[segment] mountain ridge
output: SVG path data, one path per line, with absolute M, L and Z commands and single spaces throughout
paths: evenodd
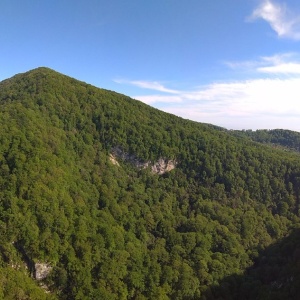
M 3 298 L 58 299 L 204 299 L 206 293 L 225 278 L 235 274 L 240 275 L 250 266 L 264 249 L 284 237 L 299 226 L 300 190 L 300 167 L 299 154 L 272 148 L 209 125 L 186 120 L 160 111 L 121 94 L 98 88 L 46 68 L 39 68 L 0 82 L 0 124 L 2 131 L 0 138 L 0 233 L 3 242 L 0 248 L 0 294 Z M 140 161 L 155 162 L 162 158 L 177 161 L 176 168 L 161 175 L 151 173 L 150 168 L 140 169 L 126 159 L 118 159 L 119 166 L 111 164 L 110 156 L 116 148 Z M 52 267 L 49 275 L 39 283 L 30 278 L 24 257 L 33 265 L 39 263 Z M 20 289 L 11 288 L 19 277 L 26 278 Z M 51 294 L 44 293 L 37 285 L 46 285 Z

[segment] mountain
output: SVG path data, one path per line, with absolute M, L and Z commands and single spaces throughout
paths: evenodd
M 205 299 L 211 295 L 222 297 L 216 289 L 228 286 L 226 279 L 244 275 L 270 246 L 287 237 L 299 227 L 300 153 L 258 143 L 247 137 L 232 134 L 215 126 L 190 121 L 165 113 L 118 93 L 97 88 L 46 68 L 39 68 L 23 74 L 19 74 L 0 83 L 0 236 L 0 298 L 9 299 Z
M 250 130 L 237 131 L 231 131 L 234 135 L 239 136 L 247 137 L 254 141 L 270 145 L 272 147 L 280 147 L 286 150 L 300 152 L 300 133 L 298 132 L 288 130 L 278 129 L 269 130 L 263 129 L 265 130 L 258 130 L 254 131 Z

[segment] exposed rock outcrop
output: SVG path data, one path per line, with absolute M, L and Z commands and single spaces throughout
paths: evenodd
M 37 281 L 42 280 L 46 278 L 48 276 L 52 269 L 52 266 L 46 263 L 45 263 L 37 262 L 39 263 L 35 263 L 35 272 L 34 276 Z
M 129 162 L 138 168 L 141 169 L 147 168 L 149 166 L 150 162 L 144 162 L 140 160 L 135 156 L 127 153 L 120 148 L 118 147 L 116 147 L 112 149 L 112 153 L 109 157 L 114 158 L 115 162 L 114 162 L 111 160 L 114 164 L 117 164 L 118 163 L 117 159 L 121 159 L 125 161 Z
M 117 159 L 121 159 L 129 162 L 139 169 L 144 169 L 150 166 L 151 166 L 151 170 L 153 174 L 159 174 L 159 175 L 163 174 L 172 170 L 176 167 L 177 162 L 174 160 L 170 160 L 162 158 L 152 164 L 151 161 L 142 161 L 137 158 L 133 155 L 128 154 L 118 147 L 114 147 L 112 151 L 109 158 L 111 162 L 115 165 L 119 166 L 119 163 Z
M 119 166 L 119 162 L 117 160 L 116 156 L 115 156 L 112 154 L 110 154 L 109 159 L 112 163 L 113 164 Z
M 155 162 L 153 166 L 151 168 L 152 172 L 160 175 L 170 171 L 174 169 L 176 166 L 176 161 L 172 160 L 168 160 L 161 158 L 156 162 Z

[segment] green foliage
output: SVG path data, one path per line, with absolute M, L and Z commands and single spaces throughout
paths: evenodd
M 234 275 L 223 279 L 220 284 L 212 287 L 205 293 L 204 298 L 208 300 L 213 299 L 233 300 L 244 299 L 256 299 L 260 300 L 287 299 L 294 300 L 299 299 L 300 295 L 299 287 L 300 277 L 299 267 L 300 261 L 300 240 L 299 229 L 295 229 L 288 237 L 282 239 L 268 247 L 256 259 L 254 265 L 246 269 L 243 275 L 238 276 Z
M 58 299 L 54 296 L 46 293 L 36 285 L 36 283 L 23 272 L 12 268 L 0 268 L 0 299 L 11 300 L 19 299 L 20 300 L 26 299 L 35 300 L 53 300 Z
M 43 294 L 39 299 L 52 296 L 61 299 L 198 299 L 212 291 L 210 287 L 224 283 L 224 278 L 240 275 L 253 263 L 264 249 L 287 234 L 299 224 L 300 161 L 298 154 L 268 147 L 209 125 L 192 122 L 164 113 L 117 93 L 96 88 L 45 68 L 40 68 L 4 81 L 0 83 L 0 232 L 1 238 L 0 261 L 3 272 L 14 273 L 10 276 L 2 275 L 0 294 L 14 296 L 14 282 L 20 274 L 12 268 L 12 264 L 32 266 L 36 261 L 48 262 L 53 268 L 51 273 L 43 282 L 52 293 L 47 294 L 28 277 L 22 284 L 19 299 L 36 299 L 28 294 L 28 290 Z M 112 164 L 108 156 L 117 148 L 139 161 L 153 163 L 160 158 L 176 160 L 178 166 L 172 171 L 162 175 L 152 174 L 149 168 L 141 170 L 128 161 L 118 158 L 120 166 Z M 31 271 L 23 267 L 22 276 Z
M 300 133 L 298 132 L 288 130 L 280 129 L 269 130 L 263 129 L 265 130 L 258 130 L 254 131 L 250 130 L 236 131 L 232 131 L 233 135 L 247 137 L 257 142 L 267 144 L 273 147 L 279 147 L 285 150 L 290 150 L 300 152 Z

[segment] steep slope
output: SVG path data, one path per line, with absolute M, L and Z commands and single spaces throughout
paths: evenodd
M 300 260 L 300 233 L 298 228 L 288 236 L 265 249 L 255 261 L 254 265 L 247 269 L 243 275 L 233 275 L 223 279 L 221 284 L 210 289 L 205 295 L 207 300 L 212 299 L 237 300 L 242 299 L 272 300 L 291 299 L 300 299 L 300 293 L 299 287 L 300 277 L 300 272 L 299 268 Z
M 45 68 L 40 68 L 0 82 L 0 198 L 1 270 L 12 273 L 10 282 L 20 273 L 27 274 L 39 285 L 51 291 L 51 296 L 63 299 L 198 299 L 213 285 L 219 284 L 227 276 L 243 273 L 264 248 L 287 234 L 299 224 L 299 201 L 300 167 L 299 155 L 264 146 L 242 137 L 235 137 L 212 126 L 189 121 L 159 111 L 123 95 L 100 89 Z M 159 161 L 174 162 L 174 169 L 161 175 L 153 174 L 152 167 Z M 49 267 L 49 274 L 43 279 L 37 281 L 37 263 Z M 0 292 L 12 295 L 13 290 L 7 282 L 0 279 Z

